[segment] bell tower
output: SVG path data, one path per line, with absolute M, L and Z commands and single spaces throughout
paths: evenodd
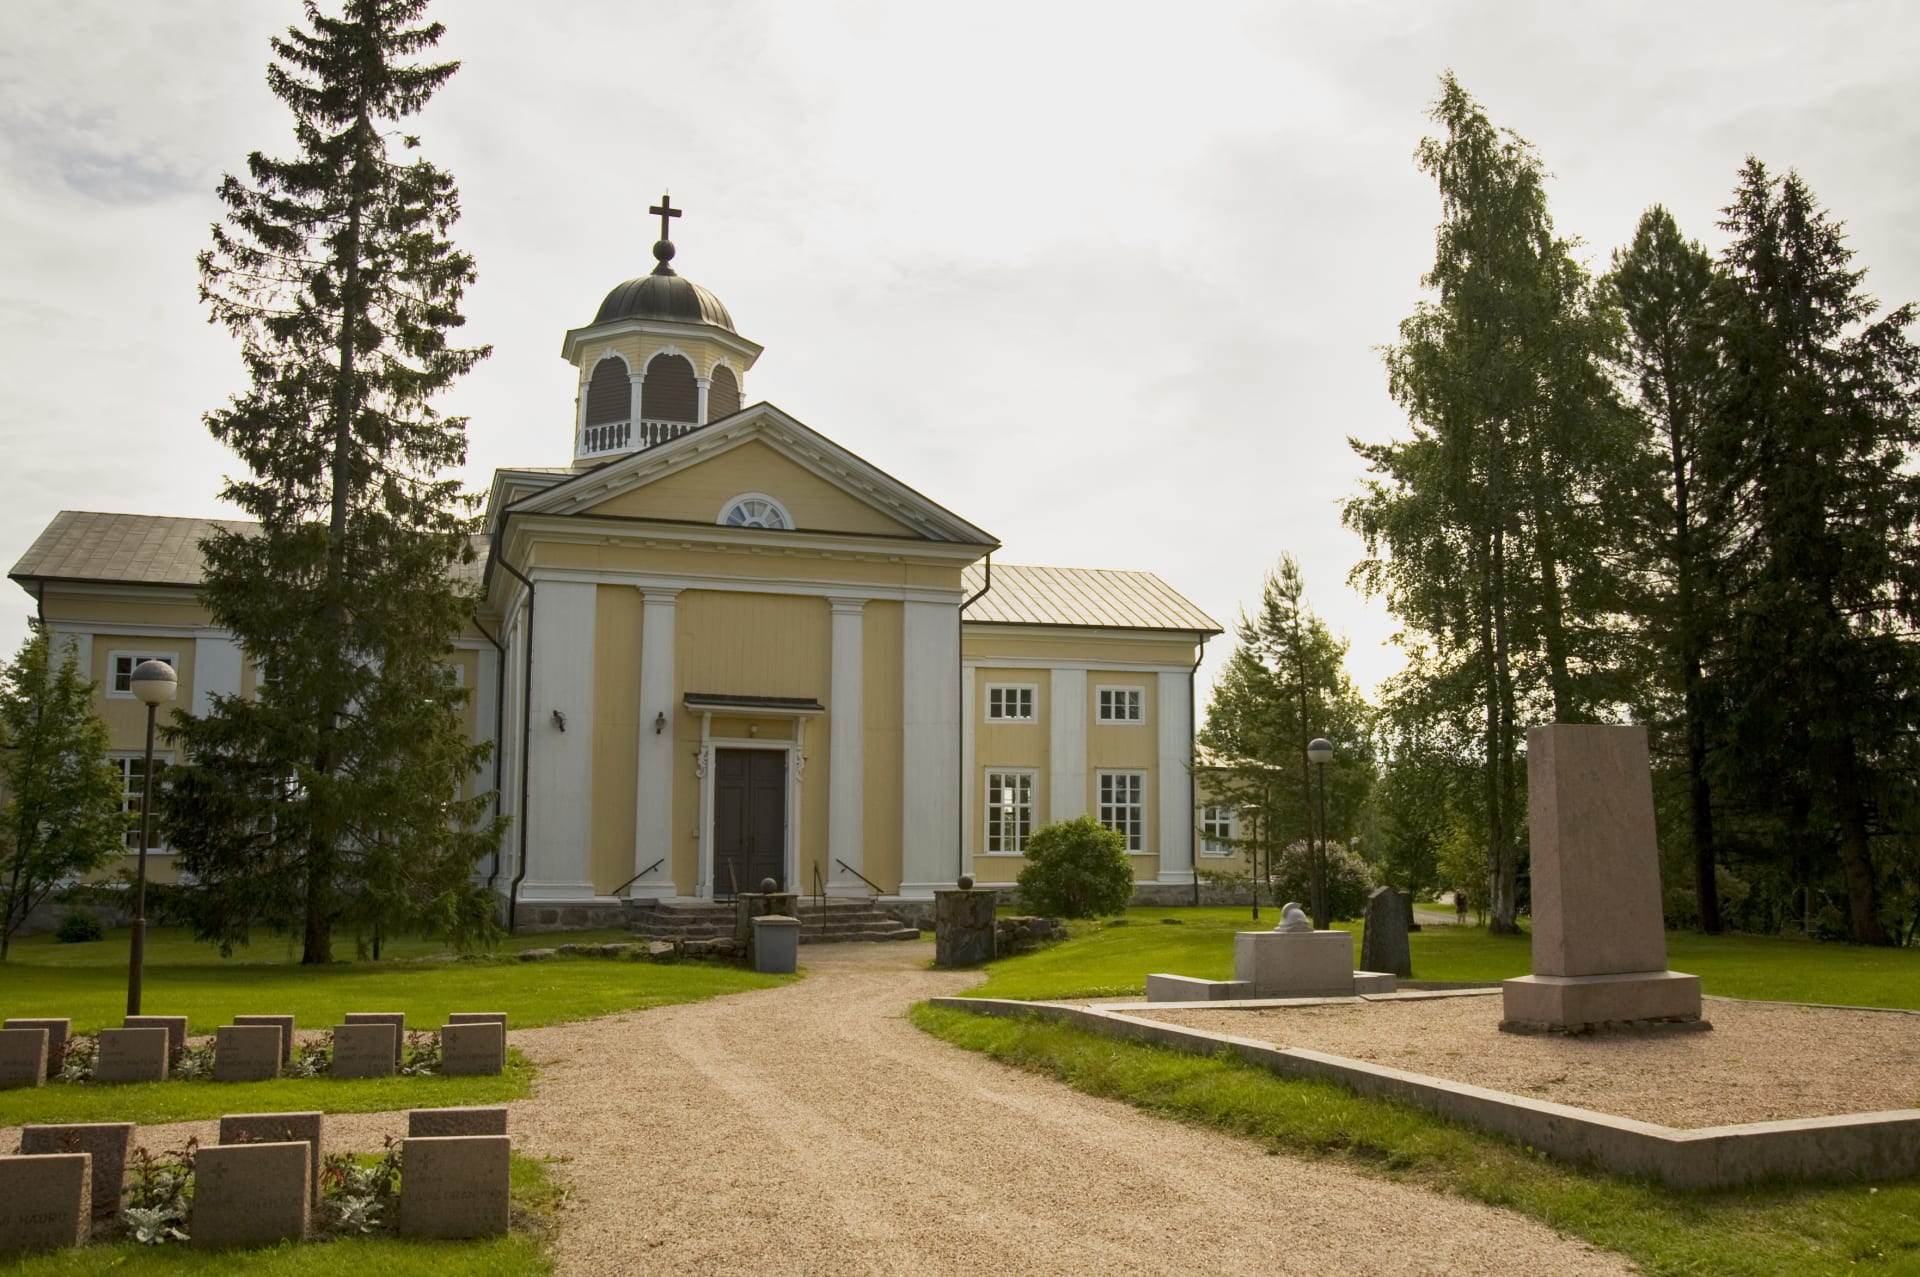
M 665 195 L 648 213 L 660 218 L 660 237 L 652 249 L 657 264 L 649 274 L 620 283 L 607 295 L 590 325 L 567 332 L 562 354 L 579 372 L 572 465 L 583 470 L 667 441 L 734 414 L 744 405 L 744 377 L 763 348 L 739 335 L 725 306 L 708 290 L 679 275 L 671 264 L 676 254 L 670 223 L 683 214 Z

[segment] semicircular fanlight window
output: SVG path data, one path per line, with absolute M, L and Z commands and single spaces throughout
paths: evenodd
M 751 494 L 735 498 L 725 507 L 718 521 L 725 526 L 789 530 L 794 526 L 785 510 L 776 500 L 759 494 Z

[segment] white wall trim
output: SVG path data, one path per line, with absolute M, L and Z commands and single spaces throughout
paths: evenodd
M 594 895 L 590 865 L 593 746 L 596 589 L 589 583 L 553 582 L 540 589 L 535 616 L 533 687 L 525 708 L 530 716 L 528 834 L 530 864 L 522 898 L 575 898 Z M 553 719 L 554 710 L 566 716 L 564 731 Z M 540 894 L 529 896 L 528 887 L 537 888 Z
M 1038 656 L 1027 658 L 993 658 L 969 656 L 965 658 L 965 665 L 982 670 L 1002 669 L 1129 673 L 1150 674 L 1170 673 L 1187 674 L 1192 668 L 1192 662 L 1164 664 L 1086 659 L 1062 660 Z M 967 637 L 974 637 L 970 631 Z
M 904 605 L 903 627 L 901 896 L 925 898 L 936 888 L 952 885 L 957 878 L 961 828 L 960 797 L 960 677 L 957 605 L 910 601 Z
M 1048 786 L 1048 822 L 1069 820 L 1087 813 L 1087 678 L 1084 670 L 1056 669 L 1051 671 L 1048 696 L 1050 723 Z
M 644 591 L 674 589 L 828 597 L 852 597 L 872 601 L 898 601 L 926 603 L 954 607 L 963 597 L 959 591 L 922 587 L 856 585 L 826 580 L 784 580 L 723 575 L 662 575 L 627 571 L 556 568 L 534 568 L 528 574 L 538 582 L 574 582 L 598 585 L 631 585 Z
M 230 636 L 196 636 L 194 647 L 195 654 L 190 712 L 196 717 L 206 717 L 213 708 L 212 698 L 216 695 L 236 696 L 240 693 L 243 659 L 241 648 Z
M 1161 676 L 1157 681 L 1157 750 L 1159 882 L 1190 883 L 1193 879 L 1197 813 L 1193 810 L 1189 788 L 1193 723 L 1189 679 Z
M 635 898 L 661 898 L 674 896 L 672 786 L 675 763 L 675 732 L 679 709 L 673 698 L 676 663 L 677 589 L 643 590 L 639 683 L 637 771 L 635 787 L 635 842 L 632 872 L 638 875 L 664 857 L 665 863 L 628 887 L 628 895 Z M 654 723 L 662 712 L 666 717 L 666 726 L 656 733 Z
M 829 789 L 827 891 L 832 896 L 865 897 L 868 888 L 855 873 L 864 873 L 864 740 L 866 728 L 864 710 L 864 598 L 839 596 L 829 598 L 831 617 L 831 673 L 829 714 Z

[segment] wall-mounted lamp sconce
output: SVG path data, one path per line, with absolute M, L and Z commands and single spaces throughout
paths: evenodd
M 758 723 L 750 723 L 748 728 L 750 737 L 751 736 L 757 737 L 758 731 Z
M 654 730 L 656 735 L 662 734 L 667 722 L 666 715 L 662 712 L 658 712 L 654 724 Z
M 556 709 L 552 711 L 552 720 L 557 729 L 564 733 L 566 729 L 566 715 L 561 711 Z

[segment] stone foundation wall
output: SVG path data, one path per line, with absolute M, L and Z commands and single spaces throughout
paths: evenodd
M 625 929 L 629 924 L 626 905 L 595 902 L 570 903 L 521 901 L 515 912 L 515 931 L 523 933 L 540 933 L 572 930 L 610 928 Z M 504 922 L 506 906 L 504 900 L 499 907 Z

